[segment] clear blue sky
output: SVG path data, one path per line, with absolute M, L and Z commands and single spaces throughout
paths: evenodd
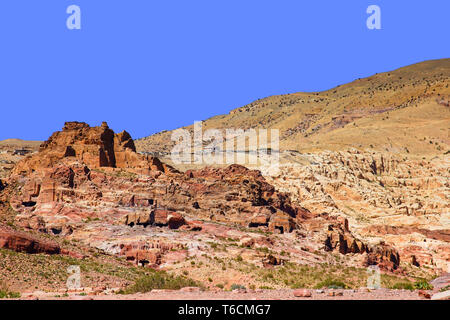
M 128 130 L 135 139 L 166 129 L 172 129 L 217 115 L 270 95 L 327 89 L 356 79 L 425 60 L 450 57 L 450 0 L 413 1 L 409 0 L 349 0 L 343 1 L 255 0 L 0 0 L 0 139 L 13 138 L 44 140 L 54 131 L 61 129 L 65 121 L 84 121 L 95 126 L 106 120 L 115 131 Z M 72 4 L 80 5 L 82 14 L 82 30 L 68 30 L 66 26 L 66 8 Z M 368 30 L 366 26 L 366 9 L 371 3 L 381 6 L 382 30 Z

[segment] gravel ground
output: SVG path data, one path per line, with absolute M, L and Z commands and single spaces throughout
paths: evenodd
M 70 294 L 66 297 L 62 296 L 57 297 L 58 293 L 36 293 L 24 294 L 21 299 L 28 299 L 51 300 L 59 299 L 80 300 L 421 300 L 426 299 L 418 294 L 418 291 L 380 289 L 367 291 L 367 289 L 349 290 L 340 290 L 329 289 L 325 290 L 309 290 L 311 297 L 294 297 L 294 290 L 272 290 L 242 291 L 236 290 L 232 292 L 226 291 L 219 291 L 215 292 L 207 291 L 201 291 L 191 292 L 183 291 L 155 290 L 148 293 L 144 293 L 125 295 L 114 294 L 106 295 L 88 295 Z

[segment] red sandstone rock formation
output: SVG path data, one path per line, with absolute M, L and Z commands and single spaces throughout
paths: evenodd
M 63 130 L 53 133 L 51 137 L 41 145 L 39 153 L 28 157 L 19 163 L 13 170 L 13 174 L 18 174 L 29 173 L 44 168 L 49 168 L 55 165 L 63 158 L 76 158 L 91 169 L 103 167 L 136 169 L 137 172 L 147 172 L 151 170 L 156 170 L 165 172 L 174 171 L 171 167 L 164 165 L 156 158 L 144 156 L 136 153 L 136 149 L 133 141 L 130 135 L 125 131 L 115 134 L 104 121 L 100 127 L 90 127 L 88 124 L 80 122 L 66 122 Z
M 46 241 L 40 240 L 29 235 L 25 233 L 16 231 L 8 228 L 0 227 L 0 248 L 4 248 L 20 252 L 24 252 L 33 254 L 37 253 L 56 254 L 61 253 L 61 249 L 58 244 L 50 241 Z
M 398 252 L 393 246 L 385 244 L 386 243 L 382 242 L 378 245 L 373 247 L 370 251 L 366 258 L 365 262 L 366 266 L 373 265 L 378 265 L 382 270 L 392 271 L 397 270 L 400 264 L 400 257 Z
M 272 268 L 273 266 L 282 265 L 284 264 L 286 260 L 281 258 L 282 257 L 277 257 L 271 254 L 269 254 L 264 258 L 262 262 L 264 267 L 267 268 Z
M 120 256 L 125 256 L 127 261 L 136 265 L 145 266 L 149 267 L 156 268 L 160 265 L 162 260 L 162 256 L 171 250 L 179 250 L 183 249 L 183 245 L 176 243 L 146 242 L 138 241 L 138 242 L 125 243 L 120 245 Z
M 368 251 L 367 246 L 361 241 L 355 238 L 350 232 L 348 228 L 348 222 L 345 218 L 345 221 L 343 225 L 339 224 L 329 224 L 328 229 L 327 237 L 325 241 L 325 249 L 328 251 L 338 250 L 341 254 L 354 253 L 364 253 Z
M 271 231 L 281 233 L 293 231 L 310 213 L 306 210 L 292 205 L 287 194 L 277 192 L 257 170 L 251 170 L 239 165 L 232 165 L 226 168 L 209 168 L 181 173 L 162 163 L 157 158 L 143 156 L 136 153 L 133 140 L 127 132 L 116 134 L 104 123 L 99 127 L 90 127 L 86 123 L 67 122 L 61 132 L 55 132 L 41 147 L 40 152 L 24 159 L 15 168 L 11 180 L 20 192 L 13 194 L 10 201 L 13 208 L 20 213 L 16 218 L 20 226 L 45 232 L 64 235 L 71 234 L 85 219 L 96 219 L 129 225 L 148 225 L 167 226 L 172 229 L 177 229 L 186 223 L 182 213 L 192 214 L 210 220 L 235 223 L 247 227 L 265 228 Z M 114 210 L 115 214 L 105 214 Z
M 374 246 L 369 246 L 360 240 L 353 236 L 349 229 L 347 219 L 339 217 L 337 222 L 328 226 L 327 236 L 325 242 L 325 250 L 328 251 L 338 250 L 341 254 L 356 253 L 362 254 L 367 252 L 367 255 L 364 262 L 365 266 L 373 265 L 377 265 L 384 270 L 391 271 L 398 269 L 400 262 L 400 257 L 398 251 L 392 246 L 388 245 L 383 242 Z

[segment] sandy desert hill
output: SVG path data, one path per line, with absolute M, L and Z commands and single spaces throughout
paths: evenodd
M 203 130 L 213 128 L 217 129 L 232 128 L 267 128 L 280 129 L 280 149 L 304 152 L 327 150 L 341 150 L 351 147 L 363 150 L 384 151 L 429 157 L 443 154 L 449 150 L 450 96 L 450 59 L 443 59 L 422 62 L 392 71 L 378 74 L 321 92 L 303 92 L 269 97 L 257 100 L 245 106 L 235 109 L 224 115 L 219 115 L 203 121 Z M 136 141 L 137 150 L 149 152 L 170 152 L 174 144 L 171 140 L 171 131 L 166 131 Z M 185 128 L 193 131 L 192 125 Z

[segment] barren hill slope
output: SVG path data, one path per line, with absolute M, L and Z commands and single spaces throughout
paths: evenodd
M 450 58 L 423 62 L 355 81 L 323 92 L 298 93 L 267 97 L 233 110 L 229 114 L 212 117 L 203 122 L 203 130 L 233 128 L 247 129 L 252 128 L 280 129 L 280 149 L 296 150 L 302 152 L 345 149 L 349 147 L 424 156 L 432 156 L 445 153 L 449 149 L 450 97 Z M 170 152 L 174 144 L 171 140 L 171 131 L 166 131 L 136 141 L 137 150 L 149 152 Z M 193 131 L 192 125 L 185 128 Z
M 38 151 L 41 141 L 29 141 L 18 139 L 8 139 L 0 141 L 0 178 L 6 178 L 14 166 L 16 162 L 20 161 L 24 154 L 31 153 Z

